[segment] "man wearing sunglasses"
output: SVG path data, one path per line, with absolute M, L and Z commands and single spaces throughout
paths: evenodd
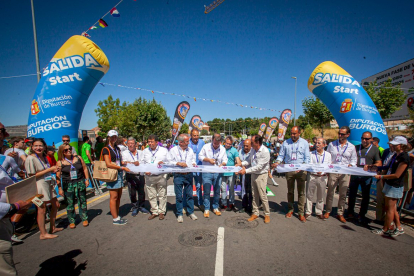
M 362 176 L 352 175 L 351 178 L 349 188 L 348 209 L 347 213 L 349 219 L 353 219 L 355 217 L 354 210 L 356 199 L 357 194 L 359 185 L 361 185 L 362 197 L 361 205 L 358 219 L 361 224 L 368 224 L 369 222 L 365 216 L 367 212 L 369 203 L 370 195 L 370 189 L 374 178 L 369 176 Z M 356 146 L 357 160 L 357 166 L 362 168 L 366 165 L 382 166 L 382 163 L 379 150 L 376 146 L 372 145 L 372 133 L 368 131 L 364 132 L 361 138 L 361 145 Z
M 356 153 L 355 146 L 347 140 L 350 134 L 350 129 L 348 126 L 344 126 L 339 129 L 338 136 L 338 140 L 334 141 L 330 143 L 327 150 L 331 155 L 333 164 L 345 165 L 352 166 L 356 166 L 357 162 L 357 157 Z M 328 219 L 332 210 L 333 197 L 335 193 L 335 189 L 338 184 L 339 187 L 339 196 L 337 212 L 337 219 L 343 223 L 347 223 L 343 215 L 346 197 L 350 179 L 350 175 L 346 174 L 338 174 L 330 173 L 328 179 L 328 188 L 326 200 L 326 212 L 324 216 L 325 219 Z
M 63 135 L 62 138 L 62 143 L 66 145 L 70 145 L 70 136 L 68 135 Z M 73 146 L 72 148 L 72 155 L 77 156 L 77 153 L 75 148 Z

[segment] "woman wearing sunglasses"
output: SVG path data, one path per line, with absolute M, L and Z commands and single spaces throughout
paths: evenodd
M 47 160 L 45 151 L 47 146 L 43 139 L 36 138 L 34 139 L 30 149 L 30 155 L 26 158 L 25 167 L 26 171 L 29 176 L 36 176 L 37 192 L 43 195 L 42 201 L 44 202 L 40 208 L 38 206 L 37 221 L 40 232 L 40 239 L 52 239 L 58 237 L 55 233 L 63 230 L 63 228 L 56 228 L 55 223 L 57 211 L 57 195 L 53 186 L 54 182 L 51 174 L 57 172 L 58 168 L 55 166 L 51 166 Z M 51 203 L 50 220 L 50 229 L 48 234 L 46 231 L 45 224 L 46 204 Z
M 59 189 L 59 194 L 66 197 L 68 203 L 67 210 L 68 219 L 70 224 L 69 227 L 72 229 L 76 228 L 75 200 L 78 200 L 79 213 L 83 226 L 85 227 L 89 225 L 87 211 L 86 188 L 89 184 L 88 172 L 87 167 L 82 158 L 73 155 L 72 146 L 63 143 L 59 148 L 57 165 L 60 169 L 57 173 L 57 182 Z

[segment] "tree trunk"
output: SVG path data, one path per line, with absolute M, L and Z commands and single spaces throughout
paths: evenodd
M 324 136 L 324 128 L 322 124 L 321 129 L 321 133 L 323 139 Z

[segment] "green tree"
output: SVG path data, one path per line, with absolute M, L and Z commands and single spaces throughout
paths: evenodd
M 321 130 L 322 138 L 324 134 L 325 125 L 329 124 L 332 119 L 333 121 L 334 117 L 333 116 L 326 106 L 318 99 L 314 97 L 308 97 L 303 100 L 302 103 L 303 110 L 307 120 L 308 120 L 310 125 L 317 128 Z
M 201 131 L 200 136 L 204 136 L 209 135 L 208 131 L 204 129 L 202 130 Z
M 183 125 L 182 125 L 180 130 L 180 134 L 188 134 L 189 129 L 189 125 L 187 123 L 183 123 Z
M 159 103 L 154 100 L 150 101 L 140 98 L 137 99 L 132 103 L 123 102 L 121 106 L 119 99 L 113 100 L 111 94 L 107 99 L 98 103 L 98 107 L 95 111 L 98 117 L 98 125 L 104 133 L 111 129 L 117 129 L 122 137 L 132 136 L 136 138 L 144 140 L 151 134 L 155 134 L 159 136 L 159 138 L 164 140 L 170 137 L 171 121 L 166 112 L 165 108 Z
M 365 85 L 364 88 L 374 103 L 382 119 L 386 119 L 390 117 L 393 113 L 400 109 L 402 105 L 405 101 L 407 96 L 401 88 L 400 90 L 400 85 L 393 87 L 391 77 L 389 79 L 379 86 L 376 82 L 377 81 L 369 83 L 366 87 Z

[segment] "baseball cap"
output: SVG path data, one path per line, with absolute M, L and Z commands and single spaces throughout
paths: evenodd
M 405 137 L 401 136 L 395 136 L 393 140 L 389 142 L 390 144 L 394 145 L 398 145 L 402 144 L 403 145 L 407 145 L 407 139 Z
M 110 130 L 107 135 L 108 137 L 117 136 L 118 136 L 118 132 L 115 130 Z
M 34 140 L 34 138 L 33 137 L 30 137 L 26 138 L 24 142 L 26 143 L 30 143 L 28 142 L 32 143 Z
M 280 147 L 281 146 L 280 143 L 276 143 L 276 147 Z

